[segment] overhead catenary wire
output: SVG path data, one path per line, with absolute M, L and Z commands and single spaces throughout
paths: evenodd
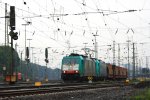
M 36 39 L 32 40 L 37 44 L 40 44 L 44 41 L 40 40 L 43 39 L 51 44 L 52 40 L 60 44 L 65 48 L 66 47 L 66 43 L 64 43 L 68 40 L 72 41 L 73 38 L 76 37 L 80 38 L 81 37 L 85 39 L 85 40 L 89 40 L 90 38 L 89 34 L 98 31 L 100 36 L 99 41 L 102 43 L 110 44 L 113 38 L 111 34 L 115 37 L 118 37 L 120 34 L 124 36 L 126 35 L 125 32 L 126 32 L 128 28 L 132 28 L 135 32 L 134 36 L 143 36 L 140 38 L 136 38 L 135 40 L 136 42 L 148 36 L 148 34 L 147 33 L 139 34 L 141 33 L 139 27 L 141 27 L 142 32 L 143 31 L 148 29 L 148 27 L 146 28 L 142 28 L 146 26 L 136 26 L 131 27 L 131 25 L 125 23 L 121 20 L 116 19 L 114 16 L 118 16 L 118 17 L 124 13 L 124 15 L 128 15 L 128 14 L 132 15 L 132 13 L 128 13 L 137 10 L 133 15 L 134 17 L 138 19 L 141 23 L 145 23 L 145 21 L 143 21 L 143 16 L 141 16 L 142 20 L 137 17 L 145 11 L 148 12 L 150 11 L 145 6 L 148 1 L 145 0 L 141 5 L 143 6 L 141 7 L 133 10 L 129 8 L 124 10 L 119 10 L 109 9 L 111 10 L 102 7 L 102 2 L 98 0 L 96 2 L 91 0 L 88 1 L 86 0 L 81 1 L 77 0 L 71 0 L 77 4 L 80 10 L 74 12 L 74 11 L 71 12 L 72 9 L 70 9 L 59 2 L 53 0 L 54 7 L 53 5 L 51 8 L 50 4 L 52 0 L 50 1 L 44 1 L 44 4 L 45 4 L 46 2 L 47 6 L 44 6 L 44 5 L 39 3 L 40 2 L 35 0 L 30 2 L 35 5 L 40 7 L 38 8 L 39 12 L 36 12 L 35 9 L 31 9 L 31 5 L 30 5 L 28 0 L 24 0 L 27 1 L 25 6 L 23 3 L 24 7 L 19 7 L 16 3 L 16 10 L 17 10 L 16 14 L 17 19 L 22 20 L 22 22 L 26 21 L 30 21 L 33 23 L 29 28 L 27 31 L 29 36 Z M 99 17 L 99 19 L 103 20 L 103 23 L 99 22 L 99 23 L 95 21 L 95 23 L 91 17 L 91 16 L 94 16 Z M 60 6 L 62 6 L 64 11 L 60 12 L 58 11 L 54 13 L 52 9 L 54 8 L 58 10 Z M 69 23 L 73 21 L 72 20 L 68 21 L 71 17 L 78 21 L 80 23 Z M 21 34 L 25 30 L 21 28 L 23 27 L 17 27 L 17 30 L 20 30 Z M 95 2 L 96 5 L 94 6 L 88 3 L 90 2 Z M 111 26 L 111 22 L 112 22 L 118 25 L 115 26 Z M 56 38 L 54 38 L 54 31 L 58 32 L 56 33 Z M 109 33 L 109 37 L 108 37 L 104 35 L 110 31 Z M 72 42 L 72 46 L 78 46 L 77 44 L 73 43 Z M 2 20 L 0 26 L 3 26 L 3 22 Z M 118 32 L 115 36 L 115 33 L 118 28 Z M 57 17 L 61 18 L 58 22 Z M 1 30 L 0 29 L 1 33 L 3 31 L 2 29 L 4 28 L 0 28 Z M 84 19 L 87 18 L 89 22 L 88 22 Z M 115 2 L 119 5 L 119 1 Z M 60 31 L 56 30 L 60 27 Z M 35 35 L 32 35 L 34 31 L 35 31 Z M 73 35 L 70 35 L 72 31 L 73 31 Z M 110 25 L 106 27 L 105 24 L 106 24 Z M 41 37 L 41 39 L 40 39 L 35 36 Z M 65 37 L 65 30 L 67 35 Z M 138 16 L 134 16 L 135 13 Z M 100 7 L 95 7 L 98 6 L 101 5 Z M 17 3 L 17 0 L 14 1 Z M 102 18 L 105 17 L 104 19 Z

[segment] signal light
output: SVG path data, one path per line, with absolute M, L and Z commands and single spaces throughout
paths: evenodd
M 29 57 L 29 49 L 30 48 L 26 47 L 26 55 L 28 59 Z
M 49 49 L 45 48 L 45 57 L 47 60 L 48 56 L 48 50 Z
M 45 59 L 45 62 L 48 63 L 49 63 L 48 59 Z
M 28 58 L 24 59 L 27 61 L 28 64 L 30 61 L 30 59 Z
M 15 40 L 19 39 L 18 38 L 18 35 L 17 34 L 19 33 L 15 32 L 17 33 L 14 33 L 12 38 Z
M 11 30 L 15 30 L 15 6 L 10 6 L 10 28 Z
M 17 36 L 18 33 L 17 32 L 15 33 L 12 31 L 10 31 L 9 35 L 10 35 L 12 39 L 17 40 L 18 38 L 18 34 Z

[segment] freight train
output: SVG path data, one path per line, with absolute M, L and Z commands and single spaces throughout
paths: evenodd
M 117 80 L 126 79 L 128 74 L 127 73 L 127 69 L 123 67 L 117 66 L 107 63 L 106 63 L 103 61 L 95 58 L 91 58 L 83 55 L 77 54 L 73 54 L 73 53 L 68 56 L 63 57 L 62 61 L 61 72 L 61 76 L 62 80 L 66 81 L 73 80 L 79 81 L 90 80 L 108 80 L 115 79 Z

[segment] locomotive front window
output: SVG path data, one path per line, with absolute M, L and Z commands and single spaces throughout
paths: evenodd
M 75 59 L 71 58 L 73 59 L 64 59 L 63 64 L 63 70 L 78 70 L 79 64 L 78 65 L 78 61 L 79 60 Z
M 73 65 L 77 63 L 77 59 L 72 59 L 74 58 L 70 59 L 64 59 L 63 65 L 64 64 L 71 65 Z

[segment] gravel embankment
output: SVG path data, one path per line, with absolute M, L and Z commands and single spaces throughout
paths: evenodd
M 61 93 L 50 93 L 38 95 L 25 96 L 12 98 L 6 98 L 2 100 L 129 100 L 129 96 L 132 95 L 134 95 L 136 90 L 133 88 L 128 86 L 128 87 L 115 88 L 103 89 L 93 89 L 83 90 L 73 91 Z

